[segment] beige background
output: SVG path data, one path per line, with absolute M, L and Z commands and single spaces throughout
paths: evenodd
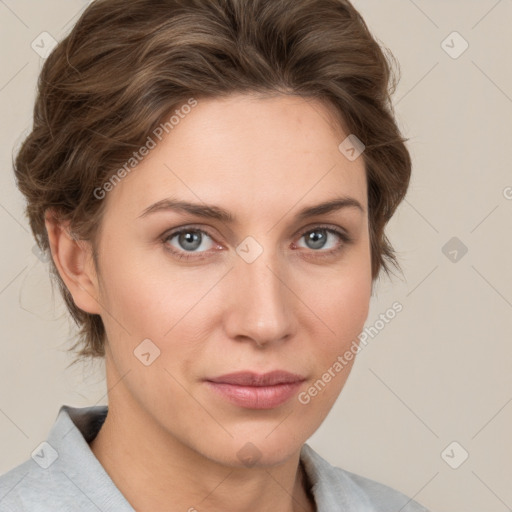
M 512 1 L 356 0 L 355 4 L 378 39 L 391 49 L 401 64 L 402 79 L 395 95 L 396 112 L 414 160 L 413 179 L 409 194 L 390 225 L 389 234 L 402 262 L 404 277 L 380 281 L 366 325 L 370 325 L 397 300 L 404 308 L 363 350 L 342 394 L 326 421 L 309 443 L 333 464 L 388 484 L 413 497 L 436 512 L 500 512 L 512 509 L 512 441 L 512 266 L 512 169 L 510 151 L 512 143 Z M 44 30 L 58 40 L 66 34 L 87 2 L 76 0 L 0 0 L 0 86 L 1 122 L 0 227 L 3 239 L 0 278 L 0 309 L 3 342 L 0 363 L 0 473 L 24 461 L 49 432 L 61 404 L 81 406 L 107 403 L 102 365 L 67 370 L 70 323 L 58 295 L 53 307 L 46 266 L 32 251 L 34 244 L 24 217 L 22 196 L 15 187 L 11 165 L 12 152 L 30 124 L 36 80 L 43 61 L 30 44 Z M 455 30 L 470 44 L 459 58 L 451 58 L 441 44 Z M 441 250 L 453 236 L 469 249 L 453 263 Z M 453 440 L 460 444 L 447 457 L 453 466 L 465 449 L 470 457 L 457 469 L 452 469 L 440 455 Z M 462 48 L 461 38 L 450 36 L 444 46 L 453 54 Z

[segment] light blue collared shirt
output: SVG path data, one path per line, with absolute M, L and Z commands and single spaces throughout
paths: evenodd
M 62 405 L 46 442 L 42 443 L 29 459 L 0 476 L 0 512 L 135 512 L 132 507 L 121 493 L 90 449 L 89 444 L 99 431 L 106 417 L 108 406 L 97 406 L 78 408 Z M 377 482 L 333 466 L 305 443 L 301 451 L 301 460 L 308 476 L 318 512 L 429 512 L 427 509 L 398 491 Z

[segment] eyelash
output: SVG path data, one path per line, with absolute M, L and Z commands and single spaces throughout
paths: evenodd
M 168 241 L 173 239 L 174 237 L 183 233 L 194 232 L 205 234 L 213 240 L 215 239 L 206 231 L 193 226 L 186 226 L 163 236 L 162 241 L 167 251 L 168 251 L 175 257 L 180 260 L 201 260 L 207 257 L 206 255 L 209 251 L 198 252 L 198 253 L 182 251 L 177 251 L 171 248 L 167 243 Z M 307 234 L 319 230 L 324 230 L 329 233 L 336 235 L 342 240 L 342 243 L 336 248 L 326 251 L 318 250 L 319 251 L 311 250 L 318 258 L 330 257 L 341 251 L 344 247 L 353 242 L 352 238 L 343 231 L 328 226 L 318 225 L 301 233 L 299 239 L 303 238 Z

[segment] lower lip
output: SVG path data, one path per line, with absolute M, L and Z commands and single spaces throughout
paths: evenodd
M 271 386 L 243 386 L 217 382 L 205 381 L 213 390 L 221 395 L 226 399 L 237 406 L 252 409 L 271 409 L 279 406 L 283 404 L 296 394 L 302 382 L 285 383 Z

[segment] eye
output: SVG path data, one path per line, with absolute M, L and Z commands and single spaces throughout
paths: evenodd
M 211 237 L 204 231 L 199 229 L 188 227 L 190 228 L 184 228 L 166 235 L 163 240 L 169 250 L 180 258 L 186 258 L 189 256 L 183 253 L 204 253 L 215 246 Z
M 170 233 L 163 235 L 162 241 L 166 249 L 175 257 L 179 259 L 202 259 L 207 257 L 210 250 L 216 248 L 223 249 L 213 239 L 208 233 L 201 229 L 192 226 L 188 226 L 176 230 Z M 294 244 L 294 247 L 299 247 L 307 249 L 316 256 L 331 256 L 341 251 L 345 245 L 351 243 L 351 239 L 345 231 L 325 226 L 317 226 L 301 233 L 299 240 L 304 239 L 306 245 Z
M 350 243 L 351 239 L 345 232 L 333 228 L 322 226 L 316 226 L 314 228 L 302 233 L 300 240 L 305 239 L 306 248 L 311 249 L 315 252 L 322 250 L 321 252 L 330 254 L 340 251 L 344 245 Z

